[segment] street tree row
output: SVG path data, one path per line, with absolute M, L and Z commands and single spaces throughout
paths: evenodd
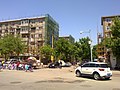
M 63 38 L 59 39 L 56 43 L 55 41 L 55 45 L 54 49 L 49 46 L 50 45 L 42 46 L 40 49 L 40 51 L 42 56 L 42 60 L 46 61 L 45 60 L 47 61 L 45 62 L 50 62 L 51 60 L 51 56 L 54 56 L 54 61 L 59 60 L 64 60 L 66 62 L 74 62 L 79 61 L 86 60 L 90 61 L 90 46 L 88 42 L 91 40 L 87 37 L 85 38 L 79 39 L 79 41 L 74 43 L 71 43 L 67 40 Z M 97 58 L 96 45 L 93 47 L 93 52 L 92 56 L 93 54 L 93 59 Z

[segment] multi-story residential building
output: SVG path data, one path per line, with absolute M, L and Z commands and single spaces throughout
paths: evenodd
M 25 42 L 26 46 L 27 44 L 26 52 L 25 52 L 22 54 L 21 55 L 29 56 L 30 55 L 34 56 L 39 54 L 39 47 L 42 46 L 47 45 L 45 44 L 52 46 L 50 47 L 54 46 L 54 42 L 59 39 L 59 24 L 49 15 L 48 14 L 38 17 L 28 18 L 12 20 L 5 21 L 1 21 L 0 24 L 0 38 L 7 34 L 13 34 L 15 37 L 18 33 L 22 39 L 24 43 Z
M 104 52 L 105 54 L 104 50 L 104 46 L 101 44 L 103 39 L 102 33 L 97 33 L 97 41 L 98 45 L 97 48 L 97 52 L 98 58 L 102 61 L 104 58 Z
M 75 41 L 75 39 L 70 35 L 68 36 L 62 36 L 58 38 L 63 38 L 67 40 L 71 43 L 74 43 Z
M 113 24 L 113 19 L 116 17 L 120 17 L 120 15 L 115 15 L 117 16 L 105 16 L 101 18 L 101 24 L 103 27 L 103 39 L 107 38 L 111 38 L 112 36 L 111 31 L 111 27 Z M 104 46 L 104 56 L 106 60 L 106 62 L 110 62 L 113 68 L 115 67 L 116 63 L 116 59 L 113 54 L 112 51 Z

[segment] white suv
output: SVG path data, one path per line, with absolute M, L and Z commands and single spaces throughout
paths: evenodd
M 111 75 L 112 77 L 112 72 L 111 72 L 109 67 L 108 67 L 107 63 L 99 62 L 89 62 L 85 63 L 82 65 L 76 68 L 75 71 L 76 76 L 79 77 L 83 75 L 86 75 L 91 76 L 96 80 L 103 78 L 104 79 L 110 79 Z

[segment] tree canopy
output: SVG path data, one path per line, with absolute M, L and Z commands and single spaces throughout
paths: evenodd
M 111 28 L 112 32 L 111 30 L 112 35 L 111 42 L 112 40 L 111 44 L 112 42 L 112 46 L 111 46 L 113 53 L 116 57 L 120 58 L 120 20 L 117 16 L 113 21 L 114 23 Z
M 23 48 L 25 48 L 25 44 L 23 43 L 21 38 L 18 36 L 16 36 L 16 37 L 10 34 L 9 35 L 5 35 L 4 37 L 0 39 L 0 50 L 1 54 L 5 56 L 5 59 L 7 55 L 8 56 L 15 54 L 14 55 L 20 56 L 19 55 L 21 52 L 22 54 L 25 49 Z
M 67 40 L 63 38 L 60 39 L 56 42 L 55 53 L 58 58 L 58 59 L 62 59 L 66 61 L 70 61 L 71 57 L 72 59 L 73 47 L 74 47 L 73 44 L 72 44 Z
M 40 46 L 41 59 L 44 64 L 46 64 L 50 62 L 51 62 L 51 55 L 53 54 L 53 50 L 50 45 L 46 45 L 41 47 Z
M 90 60 L 90 47 L 89 43 L 90 39 L 87 37 L 88 38 L 83 38 L 79 40 L 81 51 L 79 54 L 81 55 L 79 55 L 83 61 L 83 59 L 89 60 L 88 59 Z

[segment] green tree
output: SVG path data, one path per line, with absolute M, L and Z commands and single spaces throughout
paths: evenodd
M 81 61 L 82 60 L 81 53 L 82 55 L 82 51 L 81 44 L 79 42 L 75 42 L 74 46 L 74 50 L 73 48 L 74 52 L 73 52 L 75 59 L 75 61 Z
M 94 45 L 93 48 L 92 52 L 93 60 L 96 59 L 97 59 L 97 45 Z
M 74 48 L 73 44 L 72 44 L 67 40 L 63 38 L 62 38 L 60 39 L 56 42 L 55 53 L 56 57 L 59 59 L 61 59 L 65 61 L 66 62 L 71 61 L 71 60 L 73 56 L 72 52 L 73 54 L 73 48 Z
M 113 53 L 117 58 L 118 59 L 120 60 L 120 20 L 117 16 L 113 21 L 114 24 L 113 24 L 111 28 L 112 32 L 111 31 L 112 35 L 111 42 L 111 46 Z
M 5 36 L 1 39 L 0 40 L 0 51 L 1 53 L 5 58 L 6 59 L 10 56 L 14 54 L 14 55 L 18 54 L 16 55 L 19 56 L 19 54 L 23 52 L 25 47 L 25 44 L 24 44 L 19 36 L 14 37 L 14 36 L 10 34 Z
M 46 64 L 50 62 L 51 60 L 51 56 L 53 53 L 53 49 L 49 46 L 51 45 L 47 45 L 40 47 L 41 59 L 44 64 Z
M 21 38 L 18 36 L 17 36 L 13 38 L 13 42 L 14 46 L 13 44 L 14 48 L 13 50 L 17 55 L 18 57 L 20 53 L 23 53 L 26 47 L 27 46 L 23 43 L 22 38 Z
M 76 42 L 74 46 L 75 47 L 74 50 L 75 60 L 78 61 L 86 60 L 90 60 L 90 44 L 88 42 L 91 40 L 87 37 L 85 38 L 79 39 L 79 42 Z M 96 49 L 97 45 L 94 45 L 92 51 L 92 53 L 93 59 L 97 58 L 97 50 Z
M 79 41 L 80 47 L 78 48 L 82 48 L 81 49 L 79 53 L 79 58 L 80 56 L 82 60 L 90 60 L 90 47 L 89 43 L 90 39 L 87 37 L 85 38 L 79 39 Z

